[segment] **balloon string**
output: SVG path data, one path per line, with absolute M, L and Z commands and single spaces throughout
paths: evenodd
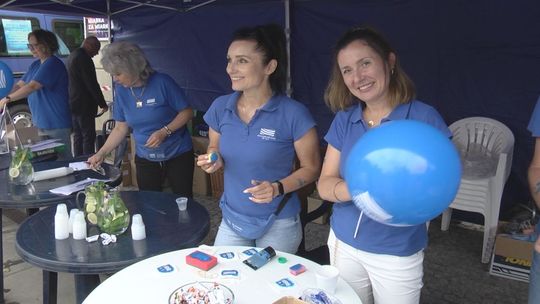
M 362 209 L 358 219 L 354 235 L 354 238 L 356 238 L 358 233 L 359 227 L 363 214 L 363 210 Z

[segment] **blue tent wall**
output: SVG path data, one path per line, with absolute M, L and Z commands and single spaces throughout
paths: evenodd
M 526 203 L 529 199 L 526 177 L 527 167 L 532 155 L 533 141 L 526 127 L 536 100 L 540 93 L 540 4 L 537 0 L 524 0 L 514 5 L 505 0 L 461 1 L 403 0 L 368 0 L 362 1 L 291 1 L 291 72 L 294 97 L 308 106 L 318 123 L 320 136 L 324 135 L 333 117 L 324 104 L 322 97 L 331 66 L 332 46 L 345 29 L 354 25 L 369 24 L 383 32 L 397 50 L 401 63 L 416 84 L 419 99 L 435 106 L 449 124 L 461 118 L 471 116 L 487 116 L 501 121 L 510 127 L 516 137 L 513 170 L 504 192 L 502 214 L 517 203 Z M 115 34 L 115 39 L 134 41 L 142 46 L 153 66 L 159 70 L 171 74 L 187 92 L 193 107 L 205 111 L 216 96 L 230 92 L 230 84 L 225 71 L 225 55 L 231 33 L 240 26 L 272 22 L 284 25 L 284 6 L 280 1 L 262 1 L 250 3 L 231 3 L 219 2 L 182 14 L 151 9 L 135 10 L 113 18 L 120 27 Z
M 231 92 L 230 82 L 225 70 L 227 62 L 226 55 L 231 36 L 235 29 L 251 24 L 270 23 L 284 24 L 284 5 L 278 1 L 233 5 L 229 4 L 211 5 L 183 13 L 172 12 L 159 9 L 153 9 L 135 10 L 131 13 L 121 15 L 114 19 L 114 27 L 119 27 L 114 34 L 114 40 L 128 40 L 139 44 L 155 69 L 169 74 L 184 88 L 189 99 L 195 109 L 206 111 L 215 97 Z

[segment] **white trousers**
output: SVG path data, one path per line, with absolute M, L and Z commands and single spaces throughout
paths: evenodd
M 332 229 L 329 235 L 328 244 L 331 264 L 338 268 L 341 276 L 345 281 L 349 283 L 361 299 L 363 304 L 418 304 L 420 300 L 421 289 L 423 285 L 422 281 L 423 273 L 423 264 L 424 252 L 422 250 L 410 256 L 404 257 L 389 255 L 371 253 L 359 250 L 337 239 Z

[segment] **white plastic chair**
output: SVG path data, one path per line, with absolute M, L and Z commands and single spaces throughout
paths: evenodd
M 484 217 L 484 236 L 481 263 L 488 263 L 490 259 L 497 229 L 502 193 L 507 179 L 511 170 L 514 141 L 514 137 L 510 129 L 499 121 L 483 117 L 470 117 L 456 121 L 449 127 L 453 134 L 453 141 L 460 153 L 463 167 L 463 173 L 460 186 L 456 197 L 448 209 L 443 212 L 441 230 L 448 230 L 453 209 L 481 213 Z

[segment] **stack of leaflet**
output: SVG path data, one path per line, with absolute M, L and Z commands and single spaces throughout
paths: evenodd
M 33 160 L 39 158 L 39 159 L 52 157 L 65 150 L 65 144 L 61 143 L 59 139 L 47 139 L 28 146 L 30 148 Z

